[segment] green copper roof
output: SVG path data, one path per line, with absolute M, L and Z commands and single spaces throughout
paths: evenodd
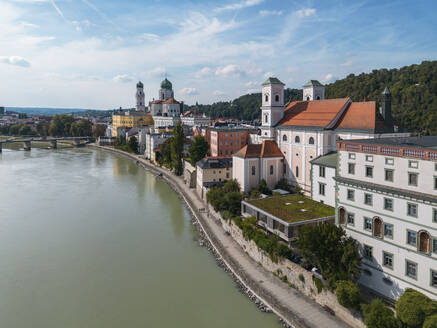
M 143 83 L 140 81 L 139 81 L 136 86 L 138 87 L 136 88 L 143 88 Z
M 166 77 L 161 83 L 161 89 L 173 90 L 172 89 L 172 84 Z
M 313 164 L 330 167 L 336 168 L 337 164 L 337 152 L 332 152 L 326 155 L 320 156 L 310 161 Z
M 309 81 L 304 85 L 302 86 L 305 87 L 318 86 L 322 86 L 324 85 L 319 82 L 320 81 L 315 80 L 311 80 Z
M 281 82 L 278 78 L 273 77 L 269 77 L 263 84 L 262 82 L 262 85 L 275 84 L 280 84 L 285 85 L 285 84 Z

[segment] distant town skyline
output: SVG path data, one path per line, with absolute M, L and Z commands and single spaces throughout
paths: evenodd
M 158 97 L 159 86 L 165 75 L 172 81 L 176 98 L 190 104 L 230 100 L 243 94 L 261 91 L 261 84 L 268 76 L 275 76 L 292 88 L 300 88 L 308 79 L 316 79 L 323 83 L 329 83 L 353 73 L 357 74 L 380 68 L 396 68 L 435 59 L 437 42 L 431 37 L 437 33 L 435 18 L 437 3 L 431 0 L 417 2 L 405 1 L 300 1 L 266 0 L 193 1 L 45 0 L 7 0 L 0 3 L 0 73 L 2 80 L 0 91 L 0 106 L 79 107 L 104 109 L 135 106 L 135 85 L 138 80 L 143 81 L 146 102 Z

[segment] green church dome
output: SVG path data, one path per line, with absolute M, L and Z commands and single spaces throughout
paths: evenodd
M 173 90 L 172 89 L 172 84 L 166 77 L 161 83 L 161 89 Z
M 136 86 L 138 87 L 136 88 L 143 88 L 143 83 L 140 81 L 139 81 Z

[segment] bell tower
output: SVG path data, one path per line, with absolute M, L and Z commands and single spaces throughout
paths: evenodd
M 137 89 L 136 94 L 136 111 L 145 111 L 145 95 L 143 89 L 143 83 L 140 81 L 139 81 L 136 86 Z
M 262 85 L 262 96 L 261 117 L 262 121 L 261 132 L 261 137 L 264 139 L 275 139 L 275 132 L 274 128 L 277 124 L 283 117 L 284 113 L 284 84 L 278 79 L 274 77 L 269 77 Z
M 325 95 L 325 86 L 318 81 L 316 80 L 309 80 L 303 87 L 303 101 L 323 100 Z

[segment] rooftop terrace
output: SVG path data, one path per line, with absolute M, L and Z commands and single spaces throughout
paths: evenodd
M 331 216 L 334 216 L 335 210 L 333 207 L 317 202 L 298 194 L 293 195 L 279 196 L 247 201 L 248 204 L 255 206 L 264 211 L 280 219 L 289 223 L 293 223 Z

